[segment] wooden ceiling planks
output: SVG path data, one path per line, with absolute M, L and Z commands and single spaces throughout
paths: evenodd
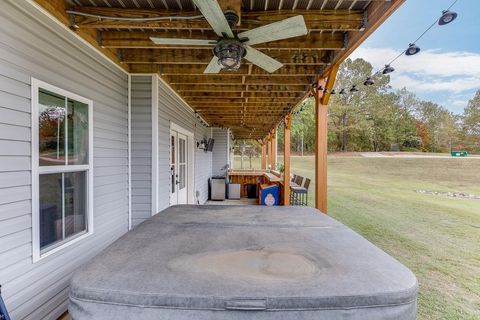
M 198 46 L 158 45 L 149 40 L 153 37 L 217 40 L 217 36 L 203 18 L 187 20 L 137 21 L 76 16 L 68 15 L 66 9 L 90 14 L 115 17 L 199 16 L 194 6 L 189 0 L 182 2 L 185 10 L 181 10 L 176 0 L 155 1 L 153 7 L 145 2 L 135 2 L 136 8 L 129 5 L 124 9 L 124 1 L 110 0 L 107 5 L 103 0 L 77 0 L 74 7 L 69 6 L 67 0 L 34 0 L 41 6 L 92 44 L 108 57 L 127 71 L 138 74 L 157 73 L 212 125 L 232 128 L 235 137 L 262 139 L 308 94 L 311 85 L 318 77 L 326 75 L 331 66 L 343 60 L 405 0 L 374 0 L 348 1 L 332 0 L 320 2 L 313 1 L 223 0 L 218 0 L 222 9 L 233 8 L 240 13 L 240 22 L 234 27 L 235 31 L 248 30 L 297 15 L 303 15 L 309 32 L 306 36 L 257 45 L 255 48 L 283 63 L 283 67 L 271 74 L 243 60 L 240 69 L 235 72 L 222 71 L 218 74 L 206 75 L 203 72 L 213 56 L 211 46 Z

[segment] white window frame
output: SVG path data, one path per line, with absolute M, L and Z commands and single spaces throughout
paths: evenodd
M 93 212 L 93 188 L 94 190 L 93 167 L 93 101 L 63 89 L 57 87 L 37 79 L 31 78 L 32 132 L 31 138 L 32 154 L 32 245 L 33 263 L 37 262 L 82 240 L 94 233 Z M 54 93 L 88 105 L 88 132 L 89 136 L 88 147 L 89 161 L 88 165 L 52 166 L 39 166 L 39 121 L 38 117 L 39 103 L 39 89 L 44 89 Z M 39 202 L 40 198 L 39 193 L 39 174 L 86 171 L 87 179 L 87 229 L 86 233 L 64 240 L 57 246 L 43 253 L 40 251 L 40 221 Z

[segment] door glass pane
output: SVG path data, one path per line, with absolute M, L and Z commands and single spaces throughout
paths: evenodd
M 171 193 L 175 193 L 176 189 L 175 166 L 175 159 L 176 155 L 175 144 L 175 137 L 173 134 L 171 137 L 171 148 L 170 152 L 171 160 Z
M 180 151 L 179 159 L 179 163 L 184 163 L 185 161 L 185 140 L 180 138 L 179 139 L 179 153 Z
M 47 246 L 55 243 L 63 239 L 62 220 L 62 173 L 56 173 L 54 174 L 44 174 L 40 175 L 39 180 L 40 199 L 39 203 L 40 207 L 40 247 L 41 249 Z
M 186 140 L 181 138 L 178 139 L 179 144 L 179 189 L 181 189 L 185 188 L 186 184 Z
M 39 108 L 38 112 L 39 116 L 39 166 L 61 165 L 65 165 L 65 110 L 65 98 L 40 88 L 39 93 Z
M 67 110 L 67 116 L 68 122 L 67 126 L 68 130 L 68 142 L 67 146 L 68 154 L 68 164 L 73 165 L 88 164 L 88 144 L 89 140 L 88 123 L 88 105 L 74 100 L 68 99 Z
M 86 230 L 87 203 L 86 172 L 73 172 L 64 174 L 65 208 L 65 237 L 68 237 Z
M 185 188 L 186 183 L 186 164 L 180 164 L 179 167 L 179 189 L 181 189 Z

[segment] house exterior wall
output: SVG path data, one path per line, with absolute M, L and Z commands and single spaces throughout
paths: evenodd
M 193 199 L 191 203 L 204 204 L 208 198 L 208 181 L 212 173 L 212 153 L 196 148 L 196 141 L 211 137 L 211 129 L 203 126 L 189 107 L 169 86 L 155 75 L 132 75 L 131 97 L 132 101 L 132 226 L 137 225 L 147 219 L 153 214 L 162 210 L 170 205 L 170 190 L 171 186 L 170 173 L 170 128 L 173 123 L 194 134 L 194 176 Z M 158 144 L 157 148 L 156 167 L 152 167 L 152 139 L 155 135 Z M 158 119 L 156 126 L 152 121 L 152 115 Z M 152 211 L 152 201 L 156 203 L 156 210 Z M 152 189 L 152 179 L 158 180 L 156 184 Z M 153 108 L 158 108 L 156 113 Z
M 5 0 L 0 2 L 0 227 L 0 282 L 7 307 L 13 319 L 54 319 L 66 310 L 68 298 L 68 286 L 72 272 L 128 230 L 128 76 L 97 53 L 63 27 L 53 21 L 26 1 Z M 35 263 L 32 259 L 32 198 L 39 195 L 32 195 L 31 114 L 31 81 L 32 77 L 89 99 L 93 100 L 94 200 L 94 234 Z
M 159 79 L 158 84 L 158 140 L 159 146 L 158 150 L 159 154 L 158 159 L 158 172 L 159 184 L 158 188 L 159 200 L 159 211 L 169 206 L 170 184 L 165 183 L 165 181 L 170 181 L 170 123 L 172 122 L 186 130 L 194 133 L 194 203 L 204 204 L 208 198 L 208 180 L 212 174 L 212 153 L 196 148 L 196 142 L 211 137 L 211 129 L 204 126 L 201 123 L 196 117 L 192 109 L 164 82 Z M 198 198 L 196 195 L 198 191 Z
M 131 147 L 132 183 L 132 225 L 134 226 L 151 217 L 152 213 L 152 113 L 152 76 L 148 75 L 144 76 L 131 76 L 131 139 L 132 143 Z
M 228 142 L 229 136 L 229 130 L 222 128 L 212 128 L 212 135 L 215 140 L 214 146 L 212 154 L 213 159 L 212 160 L 212 175 L 225 175 L 226 170 L 222 169 L 228 164 L 229 153 L 228 148 L 229 140 Z

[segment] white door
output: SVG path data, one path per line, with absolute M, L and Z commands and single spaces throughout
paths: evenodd
M 187 136 L 179 133 L 177 134 L 178 140 L 178 166 L 177 164 L 178 172 L 178 182 L 177 187 L 178 199 L 177 204 L 188 204 L 188 195 L 187 180 L 188 174 L 187 169 L 188 171 L 187 158 L 188 158 L 187 153 Z
M 188 204 L 188 159 L 187 136 L 171 129 L 170 140 L 170 191 L 170 205 L 181 204 Z
M 172 130 L 170 136 L 170 205 L 175 205 L 178 203 L 177 182 L 177 133 Z

